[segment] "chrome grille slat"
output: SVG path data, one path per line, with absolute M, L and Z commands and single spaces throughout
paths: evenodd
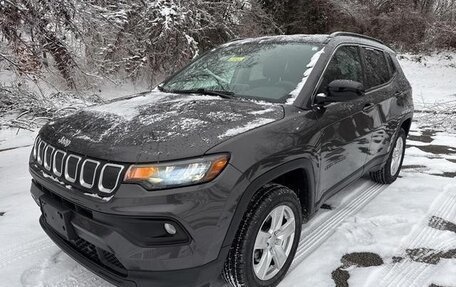
M 104 193 L 111 193 L 116 189 L 119 182 L 120 176 L 123 170 L 124 166 L 120 165 L 107 163 L 107 164 L 104 165 L 100 173 L 100 176 L 98 184 L 98 190 Z M 118 172 L 114 187 L 112 189 L 106 188 L 103 186 L 103 182 L 104 174 L 106 167 L 110 167 L 119 168 L 119 172 Z
M 37 167 L 48 173 L 52 174 L 58 178 L 69 183 L 73 186 L 82 190 L 89 190 L 93 193 L 98 193 L 111 194 L 117 189 L 120 183 L 122 173 L 125 168 L 122 164 L 107 163 L 92 159 L 83 157 L 57 148 L 47 143 L 38 136 L 33 144 L 32 157 L 38 163 Z
M 41 138 L 37 137 L 34 142 L 33 149 L 32 154 L 33 152 L 33 157 L 36 161 L 37 157 L 37 149 L 38 143 L 40 139 Z
M 78 171 L 79 165 L 80 160 L 81 162 L 81 157 L 73 154 L 71 154 L 66 158 L 65 167 L 65 172 L 64 176 L 66 180 L 72 183 L 75 183 L 77 178 Z M 74 177 L 71 177 L 68 172 L 69 166 L 69 160 L 73 158 L 77 159 L 77 162 L 75 166 L 75 170 Z
M 44 141 L 40 140 L 40 142 L 38 146 L 37 153 L 37 161 L 40 165 L 43 164 L 43 159 L 44 149 L 46 145 L 46 143 Z
M 94 160 L 88 159 L 86 159 L 83 163 L 81 167 L 80 178 L 80 182 L 81 186 L 85 187 L 89 189 L 93 187 L 94 186 L 96 177 L 96 173 L 100 164 L 100 162 Z M 96 164 L 95 170 L 94 171 L 92 175 L 92 180 L 90 184 L 84 181 L 84 169 L 87 162 L 93 163 Z
M 61 177 L 63 173 L 64 163 L 66 154 L 67 153 L 61 150 L 56 150 L 53 157 L 53 172 L 56 176 Z M 62 154 L 62 158 L 60 166 L 60 170 L 57 169 L 59 168 L 55 165 L 57 164 L 56 158 L 58 154 Z
M 45 148 L 43 160 L 44 166 L 46 170 L 50 171 L 52 166 L 51 163 L 52 159 L 52 155 L 55 150 L 55 148 L 50 145 L 46 145 L 48 146 Z M 48 160 L 48 152 L 51 148 L 52 152 L 51 150 L 49 157 L 49 163 Z

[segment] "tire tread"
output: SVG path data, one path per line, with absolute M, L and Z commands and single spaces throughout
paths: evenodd
M 251 224 L 251 221 L 258 209 L 266 200 L 276 196 L 282 196 L 286 194 L 292 195 L 299 204 L 299 200 L 296 194 L 291 190 L 284 186 L 278 184 L 270 183 L 261 188 L 253 197 L 248 207 L 248 210 L 242 219 L 240 227 L 236 234 L 234 241 L 227 258 L 222 273 L 222 278 L 229 284 L 234 287 L 251 287 L 247 284 L 247 280 L 245 276 L 245 268 L 242 266 L 246 259 L 242 251 L 244 242 L 245 242 L 248 230 Z M 267 286 L 275 286 L 279 283 L 276 284 Z
M 390 152 L 388 159 L 384 165 L 381 169 L 377 171 L 373 171 L 369 173 L 370 176 L 373 181 L 382 184 L 390 184 L 396 180 L 398 175 L 399 175 L 404 157 L 404 154 L 403 154 L 399 168 L 398 172 L 395 176 L 391 176 L 390 173 L 390 164 L 394 147 L 394 145 Z M 406 141 L 406 133 L 404 129 L 402 128 L 401 127 L 396 138 L 395 139 L 394 144 L 396 144 L 396 142 L 399 137 L 403 137 L 404 143 L 404 149 L 405 151 Z

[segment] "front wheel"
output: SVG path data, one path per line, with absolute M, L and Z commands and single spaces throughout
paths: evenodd
M 224 267 L 223 276 L 228 283 L 233 286 L 247 286 L 252 287 L 275 286 L 282 280 L 289 268 L 294 257 L 299 242 L 302 221 L 301 206 L 298 198 L 294 192 L 287 187 L 276 184 L 269 184 L 259 190 L 249 206 L 249 210 L 242 221 Z
M 381 170 L 370 173 L 371 178 L 376 182 L 384 184 L 389 184 L 395 181 L 399 174 L 401 169 L 405 151 L 406 143 L 406 134 L 405 130 L 401 128 L 395 140 L 395 142 L 388 159 L 386 163 Z

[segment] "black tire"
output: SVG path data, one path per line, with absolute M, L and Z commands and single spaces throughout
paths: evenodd
M 406 144 L 406 134 L 405 129 L 401 128 L 393 144 L 387 161 L 383 167 L 379 170 L 374 172 L 370 172 L 370 176 L 373 181 L 383 184 L 390 184 L 396 180 L 400 173 L 404 157 L 405 150 Z M 399 165 L 399 167 L 395 173 L 396 174 L 391 174 L 391 163 L 393 159 L 393 155 L 394 149 L 399 139 L 402 139 L 403 143 L 402 153 Z
M 284 186 L 277 184 L 269 184 L 259 189 L 249 205 L 248 211 L 243 218 L 226 260 L 222 275 L 226 282 L 232 286 L 237 287 L 241 286 L 256 287 L 275 286 L 282 280 L 289 268 L 296 252 L 299 241 L 301 231 L 302 219 L 301 205 L 297 196 L 292 190 Z M 268 215 L 272 210 L 280 205 L 285 205 L 291 209 L 295 218 L 295 227 L 294 240 L 289 254 L 287 259 L 278 273 L 273 277 L 266 281 L 260 280 L 255 273 L 253 265 L 253 254 L 256 237 Z

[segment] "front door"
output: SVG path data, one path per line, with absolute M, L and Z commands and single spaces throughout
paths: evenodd
M 363 167 L 366 161 L 371 140 L 371 134 L 373 123 L 372 119 L 365 111 L 370 108 L 369 104 L 365 97 L 362 96 L 349 102 L 332 103 L 324 107 L 319 109 L 319 123 L 321 131 L 320 170 L 320 197 L 337 189 L 363 173 Z M 325 93 L 327 90 L 327 85 L 334 80 L 351 80 L 364 83 L 363 68 L 359 46 L 341 46 L 336 50 L 325 71 L 320 85 L 318 89 L 318 93 Z

